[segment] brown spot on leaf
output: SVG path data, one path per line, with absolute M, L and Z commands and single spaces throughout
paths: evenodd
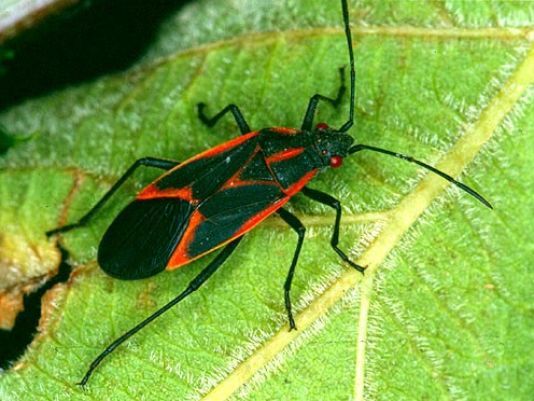
M 150 310 L 155 308 L 157 304 L 154 300 L 152 295 L 157 288 L 157 284 L 151 282 L 146 285 L 144 290 L 140 293 L 137 299 L 137 307 L 147 310 Z

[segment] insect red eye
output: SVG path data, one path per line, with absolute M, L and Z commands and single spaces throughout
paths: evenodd
M 328 124 L 324 123 L 325 122 L 321 122 L 317 124 L 316 125 L 316 129 L 323 131 L 323 130 L 327 130 L 329 128 Z
M 341 166 L 343 162 L 343 158 L 340 156 L 335 155 L 330 158 L 330 166 L 333 168 L 337 168 Z

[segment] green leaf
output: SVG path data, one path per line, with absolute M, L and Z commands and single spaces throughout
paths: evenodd
M 159 173 L 152 171 L 137 175 L 110 206 L 103 209 L 90 226 L 60 238 L 77 268 L 70 282 L 48 295 L 40 335 L 15 369 L 0 376 L 0 400 L 146 399 L 355 400 L 529 399 L 532 392 L 532 256 L 530 195 L 534 174 L 532 83 L 534 79 L 533 4 L 524 2 L 359 2 L 350 5 L 357 63 L 356 141 L 413 155 L 457 176 L 487 197 L 496 208 L 492 212 L 438 178 L 401 161 L 376 154 L 359 154 L 345 161 L 344 168 L 320 175 L 311 185 L 340 199 L 344 206 L 341 246 L 369 270 L 364 277 L 344 266 L 329 246 L 334 213 L 297 196 L 291 206 L 308 228 L 292 291 L 299 331 L 287 332 L 282 287 L 297 239 L 294 233 L 274 217 L 248 235 L 226 265 L 199 291 L 122 346 L 99 367 L 85 392 L 76 386 L 92 359 L 110 342 L 181 291 L 212 257 L 204 258 L 178 271 L 166 272 L 147 280 L 128 282 L 108 278 L 95 263 L 96 248 L 104 229 L 132 195 Z M 309 97 L 315 93 L 334 94 L 338 84 L 337 68 L 348 63 L 337 1 L 203 1 L 188 5 L 169 19 L 144 59 L 132 70 L 32 100 L 0 114 L 0 122 L 10 132 L 38 135 L 9 149 L 0 159 L 0 288 L 9 289 L 53 271 L 59 262 L 55 244 L 45 238 L 44 231 L 81 217 L 135 159 L 147 155 L 182 160 L 238 134 L 231 117 L 209 130 L 196 119 L 195 104 L 204 100 L 212 113 L 233 102 L 240 105 L 251 127 L 299 126 Z M 337 126 L 347 118 L 347 104 L 338 110 L 322 105 L 318 118 Z

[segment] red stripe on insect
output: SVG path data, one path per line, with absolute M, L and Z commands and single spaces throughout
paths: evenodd
M 305 147 L 301 147 L 297 148 L 291 148 L 274 154 L 267 157 L 266 161 L 268 164 L 280 162 L 286 160 L 291 159 L 301 154 L 305 151 Z
M 185 200 L 189 202 L 194 202 L 192 187 L 174 188 L 160 189 L 155 186 L 157 185 L 151 184 L 139 193 L 136 198 L 138 200 L 143 200 L 163 198 L 177 198 Z
M 291 197 L 302 189 L 317 173 L 317 169 L 316 169 L 309 172 L 293 185 L 289 187 L 284 191 L 288 196 L 285 197 L 274 203 L 269 207 L 258 213 L 251 218 L 240 227 L 235 233 L 232 237 L 232 239 L 244 234 L 249 231 L 277 210 L 281 208 L 284 204 L 288 202 Z
M 193 259 L 189 256 L 187 251 L 189 246 L 193 240 L 196 233 L 198 227 L 201 223 L 205 221 L 205 217 L 196 209 L 192 214 L 187 228 L 183 236 L 180 241 L 178 247 L 174 251 L 166 266 L 166 270 L 171 270 L 175 269 L 192 261 Z M 197 255 L 194 259 L 196 259 L 203 255 Z
M 254 183 L 254 182 L 242 180 L 240 178 L 241 173 L 242 175 L 243 169 L 241 168 L 236 171 L 234 175 L 227 180 L 225 184 L 221 187 L 222 190 L 226 189 L 231 188 L 242 185 L 246 185 L 249 183 Z M 248 164 L 256 155 L 260 149 L 259 145 L 257 145 L 254 151 L 250 156 L 244 164 Z
M 292 128 L 284 127 L 272 127 L 268 129 L 272 132 L 284 135 L 295 135 L 301 132 L 300 130 Z
M 258 131 L 255 131 L 239 136 L 233 139 L 213 148 L 207 150 L 185 161 L 182 165 L 196 160 L 213 156 L 236 147 L 242 143 L 258 135 L 259 133 Z
M 307 173 L 295 183 L 284 190 L 284 193 L 290 197 L 294 195 L 300 191 L 317 173 L 318 169 L 314 169 Z

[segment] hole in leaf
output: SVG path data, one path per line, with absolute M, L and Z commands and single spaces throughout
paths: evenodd
M 22 356 L 35 336 L 41 314 L 41 299 L 44 294 L 56 284 L 66 282 L 70 275 L 72 269 L 70 265 L 66 262 L 68 255 L 66 251 L 60 248 L 61 254 L 61 262 L 56 275 L 52 277 L 43 285 L 40 288 L 24 297 L 24 310 L 18 314 L 15 324 L 11 330 L 4 330 L 0 329 L 0 369 L 7 369 Z

